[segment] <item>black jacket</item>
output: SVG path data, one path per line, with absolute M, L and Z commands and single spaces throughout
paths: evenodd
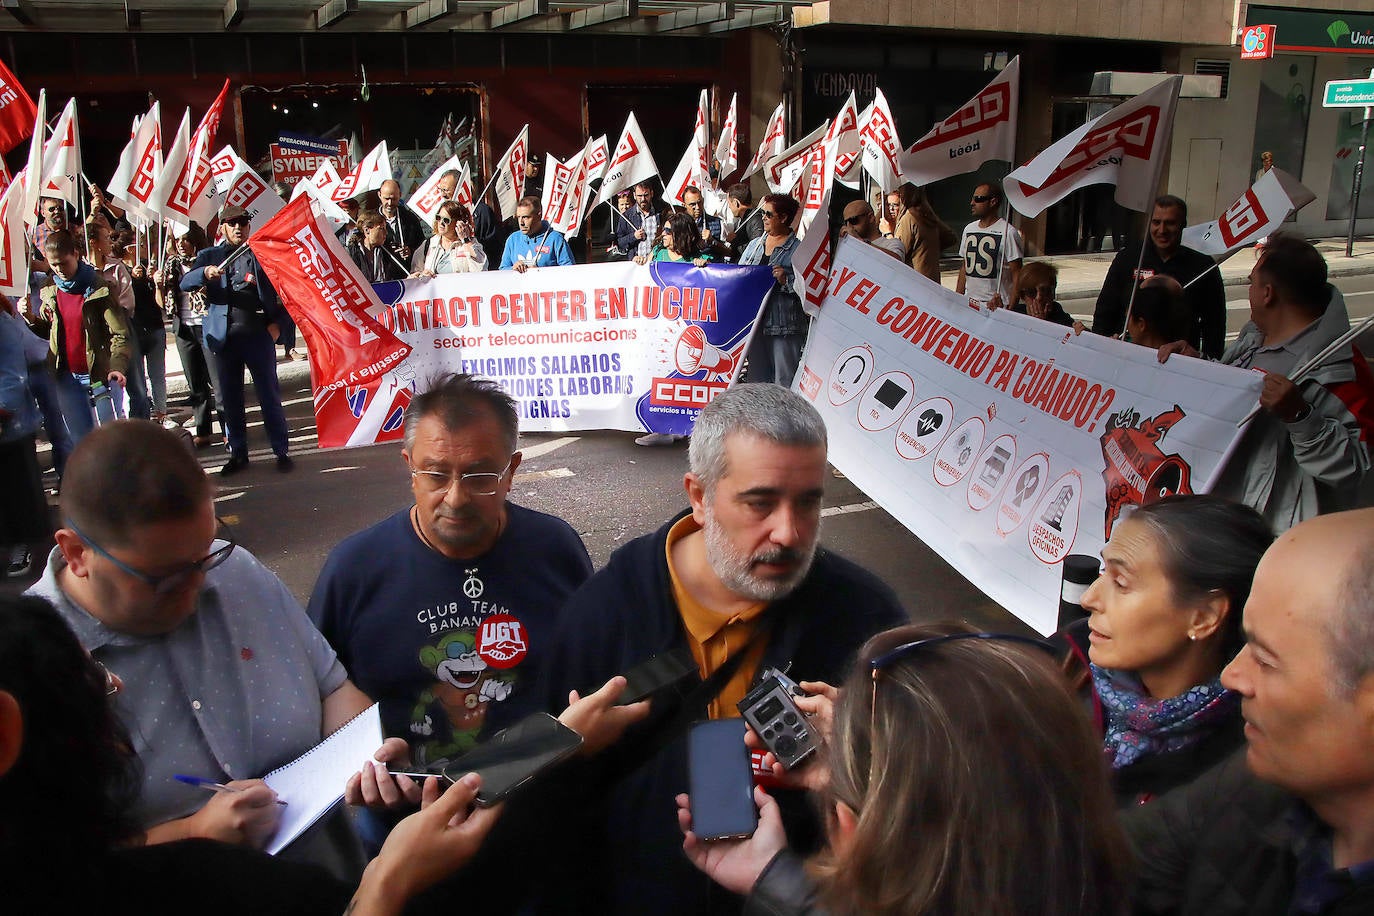
M 583 912 L 677 914 L 736 913 L 742 901 L 718 888 L 685 859 L 673 802 L 675 795 L 687 791 L 686 742 L 683 733 L 664 733 L 670 709 L 656 709 L 648 721 L 594 761 L 595 778 L 581 781 L 583 803 L 569 835 L 559 844 L 567 869 L 560 895 L 564 902 L 578 900 Z M 563 612 L 559 639 L 547 666 L 545 696 L 550 709 L 562 709 L 571 688 L 585 693 L 649 657 L 687 645 L 687 636 L 673 597 L 665 553 L 670 523 L 625 545 L 570 600 Z M 777 618 L 759 667 L 791 665 L 790 677 L 840 683 L 860 646 L 872 635 L 908 620 L 893 592 L 873 575 L 840 556 L 819 548 L 809 574 L 791 595 L 774 604 Z M 801 793 L 778 791 L 792 842 L 803 852 L 819 838 L 820 826 Z M 604 794 L 590 790 L 597 784 L 610 786 Z
M 1176 792 L 1125 814 L 1121 820 L 1137 859 L 1137 884 L 1132 898 L 1138 915 L 1175 914 L 1179 916 L 1286 916 L 1294 893 L 1297 856 L 1293 848 L 1297 838 L 1291 817 L 1297 803 L 1291 795 L 1254 777 L 1247 768 L 1243 750 Z M 1374 913 L 1374 882 L 1352 887 L 1346 895 L 1323 910 L 1321 916 L 1353 916 Z
M 1123 331 L 1138 259 L 1143 277 L 1157 274 L 1171 276 L 1185 286 L 1184 301 L 1196 324 L 1188 342 L 1211 359 L 1220 359 L 1226 344 L 1226 312 L 1224 287 L 1220 271 L 1212 269 L 1215 261 L 1209 256 L 1181 246 L 1167 262 L 1161 259 L 1153 242 L 1146 238 L 1143 253 L 1132 246 L 1117 253 L 1107 273 L 1095 307 L 1092 331 L 1109 337 Z M 1190 288 L 1187 284 L 1200 277 Z

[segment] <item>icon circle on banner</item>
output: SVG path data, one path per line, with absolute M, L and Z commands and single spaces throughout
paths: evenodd
M 974 457 L 981 447 L 985 433 L 985 425 L 980 417 L 974 416 L 965 421 L 951 433 L 937 452 L 932 473 L 936 482 L 945 487 L 955 486 L 975 467 Z
M 1004 434 L 994 439 L 979 455 L 972 472 L 968 486 L 967 497 L 968 505 L 976 511 L 981 511 L 989 506 L 1001 491 L 1015 462 L 1017 449 L 1014 435 Z
M 1081 476 L 1075 471 L 1069 471 L 1044 490 L 1031 511 L 1028 538 L 1032 554 L 1048 565 L 1058 564 L 1072 550 L 1079 525 L 1083 488 Z
M 827 382 L 827 394 L 832 405 L 839 406 L 846 404 L 861 393 L 872 376 L 875 360 L 874 355 L 870 347 L 866 345 L 850 346 L 837 356 Z
M 904 418 L 897 429 L 895 446 L 898 454 L 907 460 L 919 460 L 937 449 L 951 430 L 954 411 L 952 403 L 944 397 L 934 397 L 917 404 Z
M 1049 473 L 1048 455 L 1042 452 L 1029 456 L 1009 475 L 1008 484 L 1002 495 L 998 508 L 996 520 L 997 533 L 1004 538 L 1014 531 L 1031 515 L 1031 511 L 1048 481 Z
M 477 653 L 490 668 L 507 669 L 515 667 L 523 661 L 528 651 L 528 636 L 523 624 L 513 615 L 504 613 L 487 616 L 480 625 L 476 647 Z
M 887 429 L 901 418 L 906 408 L 914 398 L 914 381 L 905 371 L 895 370 L 883 374 L 872 381 L 859 401 L 858 422 L 866 430 L 875 432 Z

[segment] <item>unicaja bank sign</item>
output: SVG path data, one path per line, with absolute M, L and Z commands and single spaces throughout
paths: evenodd
M 1285 7 L 1251 4 L 1246 7 L 1246 23 L 1240 34 L 1241 56 L 1245 59 L 1256 59 L 1272 55 L 1260 53 L 1265 45 L 1279 52 L 1314 53 L 1374 54 L 1374 15 L 1343 10 L 1334 2 L 1329 9 L 1304 10 Z M 1271 29 L 1266 37 L 1260 30 L 1265 28 Z

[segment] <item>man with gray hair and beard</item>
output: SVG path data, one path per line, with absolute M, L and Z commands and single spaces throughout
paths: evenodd
M 684 486 L 691 507 L 656 531 L 626 544 L 568 600 L 546 670 L 546 708 L 562 710 L 572 690 L 584 694 L 652 657 L 689 653 L 705 689 L 686 687 L 652 696 L 649 718 L 591 764 L 592 771 L 577 780 L 579 811 L 558 821 L 567 833 L 555 864 L 568 872 L 544 884 L 558 889 L 548 912 L 691 914 L 739 912 L 742 900 L 713 885 L 683 856 L 672 798 L 688 789 L 686 725 L 695 719 L 739 717 L 736 705 L 767 666 L 787 671 L 794 680 L 836 682 L 867 637 L 907 620 L 895 593 L 870 573 L 818 545 L 827 455 L 826 429 L 820 416 L 806 398 L 774 384 L 751 384 L 728 389 L 702 410 L 694 428 Z M 790 835 L 819 836 L 813 813 L 795 792 L 778 791 Z

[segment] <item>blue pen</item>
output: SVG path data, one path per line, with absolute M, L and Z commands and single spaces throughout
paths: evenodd
M 174 779 L 185 784 L 215 792 L 238 792 L 242 790 L 205 778 L 180 774 L 174 774 Z M 276 805 L 285 806 L 286 802 L 277 799 Z

